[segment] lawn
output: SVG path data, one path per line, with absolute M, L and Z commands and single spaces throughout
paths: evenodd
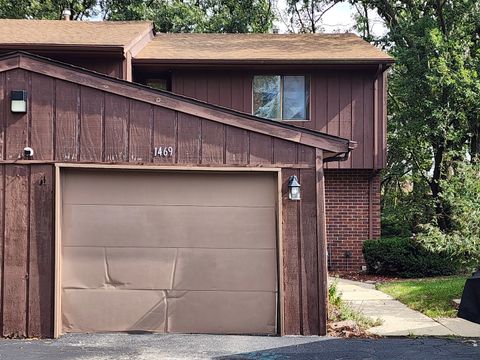
M 419 311 L 432 318 L 447 317 L 456 317 L 457 311 L 452 307 L 451 300 L 461 297 L 466 278 L 465 276 L 453 276 L 451 277 L 433 278 L 403 281 L 395 281 L 384 283 L 377 285 L 377 289 L 390 295 L 415 310 Z

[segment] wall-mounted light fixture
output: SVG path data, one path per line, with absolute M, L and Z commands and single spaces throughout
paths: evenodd
M 289 199 L 292 200 L 299 200 L 301 199 L 301 195 L 300 188 L 301 186 L 299 182 L 298 183 L 298 178 L 294 175 L 292 175 L 289 179 L 288 185 L 289 191 Z
M 25 90 L 15 90 L 11 91 L 11 112 L 16 113 L 26 113 L 27 111 L 27 94 Z

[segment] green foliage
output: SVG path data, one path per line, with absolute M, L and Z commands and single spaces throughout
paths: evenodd
M 97 15 L 98 15 L 97 0 L 11 0 L 0 0 L 0 18 L 6 18 L 19 19 L 23 18 L 40 19 L 61 19 L 63 10 L 68 8 L 72 13 L 72 19 L 79 20 Z
M 125 0 L 47 0 L 43 1 L 35 0 L 0 0 L 0 18 L 60 19 L 63 9 L 69 9 L 72 13 L 72 19 L 79 20 L 95 17 L 107 20 L 149 20 L 154 22 L 157 31 L 162 32 L 226 32 L 231 33 L 266 32 L 271 29 L 274 17 L 272 6 L 272 0 Z
M 462 276 L 452 276 L 454 277 L 401 281 L 389 282 L 377 285 L 377 289 L 392 296 L 413 309 L 419 311 L 428 316 L 433 318 L 446 317 L 456 317 L 458 311 L 453 308 L 451 303 L 453 299 L 461 298 L 466 279 Z
M 155 24 L 156 30 L 160 32 L 222 32 L 235 33 L 266 32 L 271 29 L 274 16 L 271 0 L 244 0 L 240 1 L 232 0 L 132 0 L 119 1 L 115 0 L 102 0 L 101 5 L 106 18 L 110 20 L 152 20 Z
M 448 178 L 442 181 L 442 185 L 443 191 L 441 196 L 444 202 L 448 204 L 451 212 L 451 228 L 448 232 L 443 232 L 431 224 L 423 226 L 422 232 L 418 235 L 418 239 L 429 249 L 433 251 L 441 251 L 453 254 L 460 259 L 464 265 L 476 268 L 480 266 L 480 163 L 475 163 L 471 164 L 467 162 L 457 164 L 455 170 L 451 169 L 452 173 Z
M 393 230 L 401 233 L 417 231 L 420 224 L 431 223 L 446 234 L 452 228 L 451 206 L 442 195 L 444 181 L 448 176 L 448 169 L 465 160 L 468 153 L 472 159 L 480 152 L 480 99 L 478 95 L 480 88 L 480 80 L 478 72 L 480 65 L 480 2 L 475 0 L 441 1 L 413 0 L 350 0 L 354 4 L 376 9 L 389 30 L 387 36 L 375 40 L 394 56 L 396 63 L 389 75 L 388 167 L 383 176 L 383 198 L 384 224 L 388 226 L 387 233 Z M 358 29 L 365 28 L 365 16 L 362 16 Z
M 446 252 L 435 252 L 427 250 L 416 241 L 410 238 L 393 237 L 391 238 L 383 238 L 379 240 L 369 240 L 364 243 L 363 250 L 368 272 L 377 274 L 388 275 L 393 275 L 407 278 L 450 275 L 455 274 L 458 270 L 458 262 Z

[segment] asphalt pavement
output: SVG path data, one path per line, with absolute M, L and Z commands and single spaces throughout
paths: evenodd
M 135 359 L 146 360 L 169 359 L 264 359 L 269 360 L 292 359 L 360 359 L 364 360 L 379 359 L 423 359 L 428 360 L 449 359 L 467 359 L 471 360 L 480 359 L 480 347 L 475 339 L 413 338 L 351 339 L 342 339 L 327 337 L 295 337 L 291 336 L 281 337 L 205 335 L 149 334 L 97 334 L 67 335 L 55 340 L 0 340 L 0 359 L 17 360 L 51 360 L 62 359 L 101 360 L 131 360 Z

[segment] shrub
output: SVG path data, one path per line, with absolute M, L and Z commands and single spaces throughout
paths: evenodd
M 434 252 L 426 249 L 413 239 L 409 238 L 395 237 L 390 238 L 383 238 L 379 240 L 368 240 L 364 243 L 363 250 L 368 272 L 372 274 L 393 275 L 406 278 L 452 275 L 458 272 L 459 266 L 458 261 L 453 258 L 446 253 L 442 252 Z

